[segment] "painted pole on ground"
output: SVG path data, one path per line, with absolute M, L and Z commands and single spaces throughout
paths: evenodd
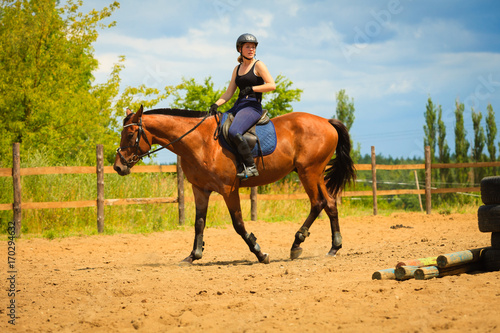
M 420 268 L 421 267 L 415 266 L 401 266 L 395 269 L 395 276 L 397 280 L 405 280 L 413 278 L 416 270 Z
M 461 265 L 468 263 L 479 261 L 485 250 L 490 249 L 490 247 L 484 247 L 480 248 L 462 251 L 446 254 L 438 256 L 437 261 L 437 266 L 440 268 L 446 268 Z
M 395 269 L 393 268 L 387 268 L 389 269 L 385 269 L 379 270 L 377 271 L 372 274 L 372 279 L 375 280 L 380 280 L 395 279 Z
M 416 259 L 405 260 L 397 263 L 396 268 L 403 266 L 417 266 L 419 267 L 435 265 L 437 264 L 437 256 L 433 256 L 433 257 L 422 258 Z

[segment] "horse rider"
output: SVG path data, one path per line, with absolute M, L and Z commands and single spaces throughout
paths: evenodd
M 236 88 L 240 88 L 238 98 L 234 105 L 229 111 L 235 116 L 228 132 L 230 140 L 235 146 L 240 156 L 239 157 L 243 163 L 243 170 L 237 173 L 237 177 L 245 180 L 250 177 L 259 175 L 251 150 L 243 134 L 255 124 L 260 118 L 262 114 L 262 93 L 275 90 L 276 86 L 273 78 L 263 62 L 255 59 L 256 50 L 258 42 L 255 36 L 248 33 L 240 35 L 236 42 L 236 48 L 240 55 L 238 58 L 239 65 L 234 68 L 231 79 L 227 89 L 223 95 L 211 106 L 210 111 L 213 115 L 217 112 L 217 108 L 227 102 L 234 95 Z

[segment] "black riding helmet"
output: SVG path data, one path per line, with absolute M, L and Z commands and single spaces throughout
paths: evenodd
M 244 33 L 246 34 L 243 34 L 237 39 L 236 46 L 237 51 L 241 53 L 240 51 L 240 47 L 245 43 L 251 42 L 249 43 L 255 43 L 255 46 L 259 45 L 258 44 L 257 38 L 253 35 L 248 33 Z

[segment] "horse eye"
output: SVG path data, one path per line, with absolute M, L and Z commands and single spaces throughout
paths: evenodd
M 134 135 L 134 133 L 130 133 L 127 135 L 128 139 L 128 140 L 132 140 L 132 139 Z

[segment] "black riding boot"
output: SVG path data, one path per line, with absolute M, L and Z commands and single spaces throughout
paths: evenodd
M 243 172 L 237 173 L 237 177 L 242 178 L 243 181 L 250 177 L 259 175 L 252 153 L 245 138 L 241 134 L 237 134 L 233 139 L 233 143 L 235 144 L 243 162 Z

